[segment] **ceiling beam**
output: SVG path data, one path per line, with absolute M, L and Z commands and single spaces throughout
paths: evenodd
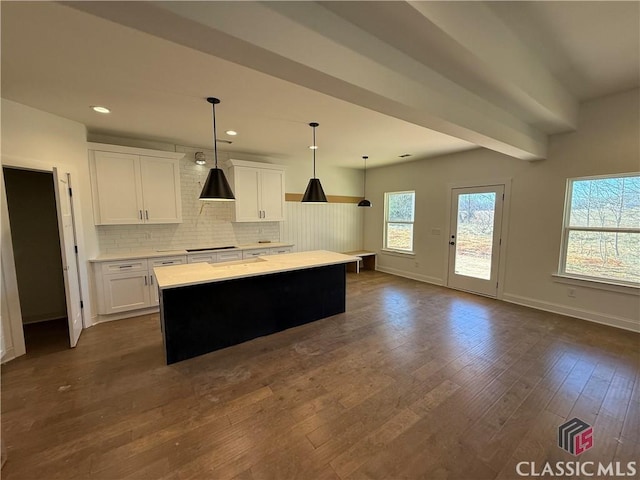
M 385 114 L 527 161 L 546 157 L 546 134 L 540 127 L 522 119 L 517 108 L 512 111 L 457 83 L 403 49 L 382 39 L 318 3 L 309 2 L 68 2 L 67 5 L 201 51 Z M 378 2 L 367 3 L 364 11 L 361 1 L 359 6 L 363 16 Z M 437 14 L 421 11 L 412 18 L 424 18 Z M 399 2 L 399 10 L 414 9 L 414 5 Z M 547 98 L 543 105 L 552 105 Z

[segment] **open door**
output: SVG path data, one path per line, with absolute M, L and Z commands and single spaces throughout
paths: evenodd
M 77 255 L 76 238 L 73 217 L 73 210 L 71 198 L 71 178 L 69 173 L 63 173 L 54 168 L 53 172 L 60 237 L 67 310 L 69 329 L 70 346 L 75 348 L 83 328 L 81 295 Z

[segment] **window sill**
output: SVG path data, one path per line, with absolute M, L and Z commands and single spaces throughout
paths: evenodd
M 589 279 L 565 274 L 552 274 L 553 280 L 554 282 L 578 286 L 627 294 L 638 296 L 640 296 L 640 286 L 636 286 L 600 280 Z
M 414 251 L 410 252 L 387 249 L 383 249 L 382 248 L 381 253 L 386 255 L 402 257 L 414 257 L 415 255 Z

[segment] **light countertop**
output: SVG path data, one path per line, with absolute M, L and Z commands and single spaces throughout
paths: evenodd
M 319 250 L 285 254 L 264 256 L 243 260 L 211 264 L 207 263 L 199 263 L 161 267 L 154 268 L 158 286 L 162 289 L 236 279 L 311 268 L 325 266 L 349 263 L 358 261 L 358 257 L 327 251 Z
M 117 261 L 122 260 L 127 260 L 145 258 L 153 258 L 205 253 L 210 252 L 226 252 L 259 249 L 267 249 L 293 246 L 294 244 L 277 242 L 271 242 L 269 243 L 255 243 L 239 245 L 232 248 L 222 248 L 224 245 L 208 247 L 210 246 L 202 247 L 195 246 L 192 248 L 207 248 L 207 250 L 192 252 L 188 252 L 183 249 L 170 249 L 144 250 L 132 252 L 116 253 L 100 254 L 95 258 L 88 260 L 92 262 Z

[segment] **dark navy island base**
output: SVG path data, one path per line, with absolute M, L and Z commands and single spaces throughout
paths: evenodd
M 160 293 L 160 314 L 167 364 L 171 364 L 259 337 L 341 313 L 345 312 L 346 282 L 345 263 L 272 274 L 163 289 Z

